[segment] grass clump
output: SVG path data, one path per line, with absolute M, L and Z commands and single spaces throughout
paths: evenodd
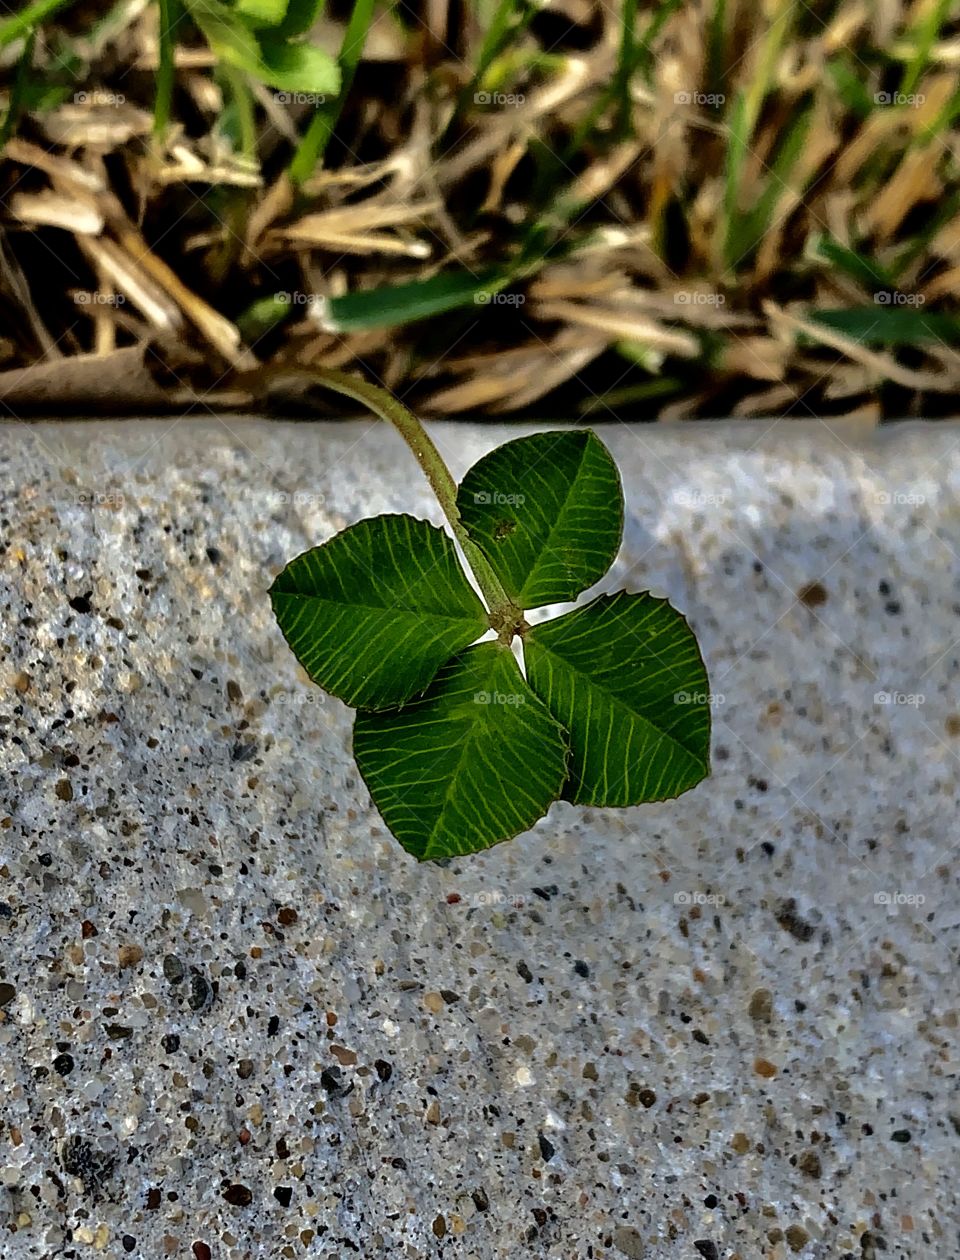
M 806 7 L 788 3 L 554 0 L 329 4 L 316 0 L 36 1 L 0 22 L 2 193 L 0 368 L 28 370 L 13 397 L 30 404 L 30 373 L 57 363 L 84 406 L 89 355 L 111 362 L 139 347 L 178 346 L 150 379 L 172 399 L 204 398 L 228 368 L 290 365 L 363 370 L 433 415 L 522 414 L 578 419 L 846 415 L 862 418 L 950 414 L 960 381 L 960 171 L 958 161 L 960 22 L 945 0 L 877 9 L 849 0 Z

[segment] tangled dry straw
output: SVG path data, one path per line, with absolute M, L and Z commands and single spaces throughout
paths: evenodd
M 230 373 L 264 364 L 317 364 L 365 372 L 426 413 L 678 420 L 691 417 L 849 415 L 864 419 L 955 413 L 960 376 L 960 135 L 960 24 L 945 0 L 816 2 L 571 0 L 502 6 L 434 0 L 379 8 L 324 161 L 300 187 L 288 177 L 289 161 L 316 103 L 255 86 L 256 152 L 243 152 L 214 57 L 186 22 L 178 31 L 173 120 L 159 139 L 151 118 L 158 59 L 157 8 L 146 0 L 69 7 L 38 31 L 26 65 L 22 39 L 4 49 L 8 117 L 0 187 L 1 358 L 8 406 L 174 406 L 244 406 Z M 349 11 L 333 7 L 314 29 L 313 40 L 337 54 Z M 509 35 L 489 57 L 491 28 L 506 16 Z

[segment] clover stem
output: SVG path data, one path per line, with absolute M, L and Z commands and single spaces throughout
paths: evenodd
M 502 628 L 510 624 L 519 625 L 522 620 L 522 611 L 512 603 L 482 552 L 470 538 L 462 522 L 457 504 L 457 485 L 434 443 L 419 420 L 388 391 L 359 378 L 333 369 L 296 369 L 317 383 L 363 404 L 396 429 L 411 450 L 433 490 L 455 537 L 459 543 L 484 597 L 491 617 L 491 624 L 502 633 Z

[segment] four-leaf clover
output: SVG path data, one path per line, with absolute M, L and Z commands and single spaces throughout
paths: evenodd
M 572 601 L 606 574 L 620 547 L 624 501 L 617 467 L 602 442 L 589 430 L 537 433 L 508 442 L 477 462 L 454 492 L 416 447 L 488 603 L 486 608 L 465 575 L 452 540 L 439 527 L 403 514 L 364 519 L 290 562 L 270 588 L 274 612 L 287 641 L 311 679 L 356 709 L 353 745 L 357 766 L 390 832 L 421 861 L 480 851 L 531 827 L 557 799 L 598 806 L 627 806 L 677 797 L 709 773 L 710 716 L 707 675 L 695 636 L 680 613 L 650 593 L 605 593 L 561 616 L 531 626 L 523 614 L 544 605 Z M 519 640 L 523 667 L 512 649 Z

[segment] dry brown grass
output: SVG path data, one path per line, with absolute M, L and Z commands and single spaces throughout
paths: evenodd
M 186 25 L 177 47 L 174 122 L 161 143 L 151 134 L 158 19 L 146 0 L 72 7 L 39 33 L 25 81 L 33 86 L 5 148 L 0 176 L 0 366 L 21 371 L 0 381 L 9 408 L 48 407 L 53 379 L 58 408 L 212 405 L 244 405 L 249 396 L 230 388 L 231 369 L 294 363 L 359 369 L 428 414 L 670 419 L 717 415 L 952 415 L 960 379 L 960 151 L 960 27 L 957 4 L 887 0 L 800 4 L 780 0 L 640 5 L 637 65 L 622 79 L 623 4 L 562 0 L 546 4 L 475 83 L 488 8 L 442 0 L 380 10 L 324 164 L 298 189 L 285 171 L 311 110 L 257 87 L 257 160 L 239 153 L 212 54 Z M 313 38 L 336 53 L 347 13 L 335 6 Z M 434 285 L 460 295 L 446 310 L 422 318 Z M 19 52 L 15 43 L 3 53 L 9 101 Z M 369 310 L 357 293 L 384 290 Z

